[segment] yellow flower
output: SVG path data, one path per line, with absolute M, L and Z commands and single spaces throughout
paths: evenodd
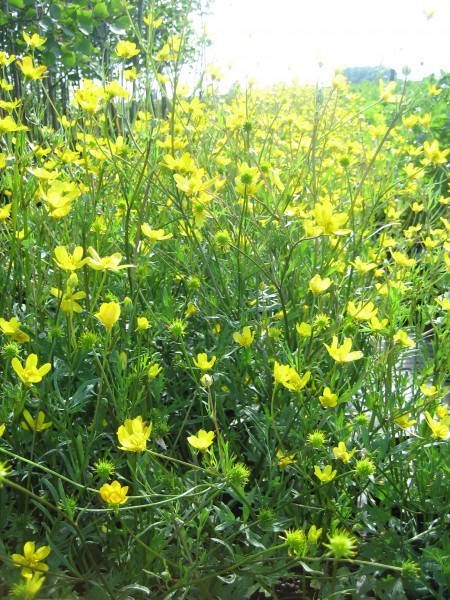
M 427 422 L 432 431 L 432 435 L 437 438 L 446 439 L 450 438 L 450 432 L 449 428 L 445 423 L 441 422 L 437 422 L 433 420 L 429 412 L 426 410 L 425 414 Z
M 442 91 L 442 88 L 437 88 L 436 84 L 433 84 L 429 86 L 428 91 L 430 95 L 435 96 L 439 95 Z
M 39 571 L 44 572 L 48 570 L 48 566 L 43 562 L 49 555 L 52 549 L 48 546 L 42 546 L 36 550 L 35 546 L 35 542 L 26 542 L 23 549 L 24 555 L 16 554 L 12 554 L 12 561 L 18 566 L 22 566 L 21 574 L 25 577 L 30 576 L 32 577 L 35 571 Z
M 380 321 L 377 316 L 372 316 L 369 323 L 369 328 L 373 331 L 380 331 L 384 329 L 387 325 L 388 324 L 388 320 L 389 319 L 385 318 Z
M 312 544 L 317 544 L 318 541 L 321 535 L 323 530 L 322 528 L 318 529 L 315 525 L 312 525 L 307 535 L 308 542 Z
M 0 318 L 0 331 L 7 336 L 11 337 L 11 339 L 20 343 L 29 342 L 30 338 L 27 333 L 20 331 L 20 326 L 21 324 L 17 318 L 13 317 L 7 322 L 4 318 Z
M 121 313 L 120 305 L 115 302 L 110 302 L 108 303 L 102 303 L 99 310 L 95 315 L 105 327 L 108 332 L 110 331 L 119 318 Z
M 37 419 L 33 419 L 29 411 L 25 409 L 22 414 L 23 419 L 24 419 L 21 423 L 22 428 L 27 430 L 39 432 L 44 430 L 50 427 L 54 423 L 50 422 L 45 422 L 45 415 L 43 411 L 39 411 Z
M 150 365 L 150 366 L 147 373 L 148 377 L 148 379 L 150 382 L 154 380 L 159 374 L 162 370 L 162 367 L 158 364 L 157 363 Z
M 289 455 L 284 455 L 282 451 L 278 450 L 276 454 L 276 456 L 278 460 L 278 465 L 280 469 L 280 470 L 284 470 L 288 465 L 296 463 L 295 454 Z
M 28 130 L 28 127 L 23 125 L 17 125 L 13 118 L 9 114 L 4 118 L 0 118 L 0 135 L 17 131 L 23 131 Z
M 15 357 L 12 359 L 11 364 L 14 370 L 21 380 L 27 385 L 40 382 L 45 375 L 51 370 L 51 364 L 47 363 L 43 365 L 38 369 L 37 366 L 38 358 L 36 354 L 30 354 L 26 360 L 25 367 L 22 366 L 19 360 Z
M 69 289 L 65 292 L 56 288 L 51 288 L 50 293 L 55 297 L 61 299 L 60 306 L 62 312 L 66 314 L 81 313 L 83 309 L 80 304 L 78 304 L 77 300 L 83 299 L 86 297 L 86 293 L 83 291 L 75 292 L 71 289 Z
M 145 451 L 147 442 L 150 436 L 152 429 L 152 422 L 147 427 L 146 422 L 143 421 L 141 416 L 139 416 L 134 419 L 126 419 L 123 425 L 120 426 L 117 432 L 118 439 L 120 444 L 119 449 L 132 452 L 141 452 Z
M 436 408 L 436 416 L 441 420 L 446 419 L 448 415 L 449 411 L 448 407 L 443 405 L 438 405 Z
M 144 235 L 150 239 L 150 241 L 155 242 L 172 238 L 174 234 L 170 233 L 166 234 L 163 229 L 158 229 L 156 230 L 152 229 L 148 223 L 141 224 L 141 230 Z
M 372 262 L 363 262 L 359 256 L 357 257 L 356 257 L 355 261 L 350 261 L 350 263 L 349 264 L 353 266 L 356 270 L 362 274 L 364 274 L 377 267 L 376 263 Z
M 139 50 L 135 43 L 128 41 L 124 40 L 117 43 L 115 50 L 118 57 L 125 60 L 130 58 L 139 54 Z
M 213 431 L 206 432 L 205 430 L 201 429 L 197 435 L 192 435 L 187 438 L 188 443 L 194 448 L 202 452 L 206 451 L 212 445 L 215 434 Z
M 208 358 L 206 353 L 199 353 L 196 360 L 194 357 L 193 361 L 196 367 L 202 370 L 206 370 L 211 369 L 216 361 L 216 356 L 212 356 L 211 360 L 208 361 Z
M 366 321 L 376 316 L 378 309 L 374 307 L 373 302 L 369 302 L 365 304 L 362 300 L 356 304 L 351 301 L 347 305 L 347 311 L 350 315 L 354 317 L 359 321 Z
M 442 150 L 444 151 L 439 150 L 439 142 L 435 139 L 431 144 L 427 141 L 424 142 L 423 147 L 425 158 L 421 163 L 426 165 L 431 163 L 435 165 L 444 164 L 447 162 L 447 156 L 450 152 L 450 149 Z
M 288 365 L 282 365 L 276 361 L 274 363 L 274 376 L 275 382 L 281 384 L 288 389 L 295 391 L 299 391 L 305 387 L 311 376 L 310 370 L 308 371 L 301 377 L 294 368 Z
M 247 347 L 251 345 L 255 336 L 255 332 L 251 331 L 250 327 L 246 326 L 242 329 L 242 334 L 238 332 L 233 333 L 233 340 L 242 346 Z
M 298 334 L 302 337 L 306 338 L 311 336 L 312 332 L 312 327 L 308 323 L 302 322 L 300 324 L 296 323 L 296 330 Z
M 150 12 L 149 15 L 143 18 L 144 23 L 149 27 L 155 29 L 159 27 L 160 27 L 163 22 L 163 18 L 154 19 L 153 15 Z
M 59 246 L 54 249 L 55 258 L 54 260 L 58 267 L 64 270 L 73 271 L 78 269 L 85 265 L 86 259 L 83 259 L 83 248 L 80 246 L 75 247 L 74 251 L 72 255 L 68 253 L 66 247 L 62 246 Z
M 330 465 L 326 465 L 322 471 L 318 465 L 315 465 L 314 470 L 315 475 L 319 478 L 320 481 L 324 483 L 332 481 L 335 477 L 337 473 L 337 471 L 336 470 L 332 470 L 332 466 Z
M 133 81 L 138 78 L 138 73 L 135 66 L 134 68 L 134 66 L 129 69 L 124 70 L 124 79 L 127 81 Z
M 121 269 L 126 268 L 134 266 L 130 264 L 120 265 L 123 256 L 119 253 L 115 253 L 110 256 L 100 257 L 99 255 L 93 247 L 89 246 L 88 251 L 91 257 L 85 258 L 86 262 L 92 269 L 100 271 L 110 270 L 115 272 Z
M 48 38 L 44 38 L 40 37 L 37 33 L 35 33 L 30 36 L 24 31 L 22 33 L 24 41 L 25 41 L 27 45 L 34 49 L 39 48 L 44 45 Z
M 32 80 L 36 80 L 40 79 L 44 77 L 47 70 L 46 66 L 34 66 L 32 58 L 28 56 L 23 58 L 23 61 L 16 61 L 20 69 L 26 78 Z
M 3 51 L 0 51 L 0 67 L 5 67 L 12 63 L 15 59 L 15 55 L 9 55 Z M 12 90 L 12 85 L 11 88 Z
M 235 179 L 236 189 L 237 194 L 244 196 L 254 196 L 260 188 L 264 185 L 264 181 L 260 181 L 259 171 L 258 167 L 250 167 L 245 161 L 238 166 L 238 175 Z
M 197 307 L 192 303 L 188 303 L 187 309 L 185 311 L 185 317 L 187 318 L 194 314 L 196 314 L 198 311 Z
M 403 347 L 412 348 L 416 345 L 413 339 L 408 336 L 407 332 L 404 331 L 400 329 L 393 337 L 393 340 L 403 346 Z
M 421 384 L 420 389 L 425 397 L 430 398 L 434 397 L 438 394 L 438 390 L 435 386 L 426 384 Z
M 99 490 L 102 500 L 108 504 L 114 506 L 118 506 L 126 503 L 128 499 L 127 494 L 129 487 L 127 486 L 123 486 L 117 481 L 113 481 L 111 484 L 105 483 Z
M 410 420 L 408 415 L 409 414 L 405 413 L 395 418 L 395 421 L 398 426 L 402 428 L 406 428 L 410 427 L 415 424 L 418 421 L 414 419 Z
M 363 358 L 363 352 L 359 351 L 355 351 L 351 352 L 352 340 L 349 338 L 344 339 L 342 346 L 338 346 L 338 340 L 337 336 L 333 336 L 332 344 L 331 346 L 324 344 L 331 357 L 337 362 L 351 362 Z
M 6 425 L 5 424 L 1 424 L 0 427 L 0 438 L 2 437 L 5 431 L 6 427 Z
M 350 452 L 347 451 L 345 443 L 341 440 L 338 444 L 338 446 L 333 448 L 333 453 L 336 458 L 341 460 L 345 463 L 348 463 L 355 453 L 356 449 L 354 449 Z
M 346 213 L 334 213 L 332 203 L 326 199 L 321 203 L 323 204 L 317 203 L 313 211 L 314 217 L 319 228 L 319 233 L 327 235 L 345 235 L 350 233 L 351 229 L 342 229 L 342 226 L 347 222 L 349 217 Z
M 4 221 L 9 218 L 11 214 L 11 209 L 12 205 L 13 204 L 9 203 L 0 208 L 0 222 Z
M 327 290 L 332 284 L 331 278 L 326 278 L 322 279 L 320 275 L 316 274 L 309 282 L 309 288 L 313 293 L 317 295 Z
M 31 600 L 37 595 L 41 588 L 45 580 L 45 576 L 41 573 L 36 570 L 32 575 L 28 574 L 25 577 L 26 581 L 25 586 L 25 596 L 26 600 Z
M 145 317 L 138 317 L 137 320 L 137 326 L 136 331 L 144 331 L 150 328 L 150 324 L 147 318 Z
M 408 258 L 408 256 L 404 253 L 400 251 L 394 251 L 393 250 L 392 255 L 397 265 L 401 266 L 402 267 L 412 267 L 416 264 L 416 260 L 413 258 Z
M 334 407 L 337 405 L 338 395 L 331 392 L 331 389 L 328 387 L 326 387 L 323 392 L 323 395 L 319 396 L 319 399 L 321 403 L 324 407 Z

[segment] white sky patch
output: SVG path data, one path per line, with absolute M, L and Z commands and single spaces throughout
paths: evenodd
M 223 83 L 226 88 L 235 81 L 243 82 L 252 77 L 261 85 L 297 80 L 311 83 L 328 79 L 336 67 L 376 66 L 381 65 L 395 69 L 400 77 L 403 66 L 411 67 L 411 77 L 418 79 L 433 72 L 439 74 L 440 70 L 450 71 L 449 31 L 450 27 L 450 0 L 432 0 L 428 5 L 422 0 L 213 0 L 210 15 L 203 20 L 213 45 L 206 50 L 206 61 L 221 65 L 225 78 Z M 434 15 L 428 18 L 433 9 Z

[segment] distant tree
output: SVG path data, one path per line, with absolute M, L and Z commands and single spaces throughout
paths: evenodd
M 154 56 L 163 48 L 169 35 L 183 35 L 182 63 L 195 60 L 198 35 L 188 18 L 203 11 L 209 6 L 209 0 L 72 0 L 68 2 L 61 0 L 0 0 L 0 49 L 8 54 L 19 57 L 31 53 L 23 37 L 23 32 L 30 34 L 36 33 L 45 38 L 47 42 L 40 48 L 33 49 L 36 62 L 47 67 L 48 75 L 43 81 L 49 102 L 43 97 L 34 99 L 47 110 L 47 122 L 56 127 L 56 112 L 66 114 L 71 87 L 79 85 L 84 78 L 99 79 L 114 77 L 114 68 L 117 62 L 112 60 L 117 42 L 121 40 L 129 40 L 140 46 L 148 41 L 149 21 L 161 19 L 161 24 L 152 31 L 151 52 Z M 142 52 L 128 61 L 130 67 L 134 66 L 138 70 L 148 67 L 148 57 Z M 21 81 L 17 67 L 13 72 L 14 96 L 22 96 Z
M 382 66 L 371 67 L 365 66 L 363 67 L 348 67 L 343 70 L 343 74 L 351 83 L 358 83 L 362 81 L 372 81 L 380 79 L 384 81 L 395 81 L 397 78 L 396 70 Z

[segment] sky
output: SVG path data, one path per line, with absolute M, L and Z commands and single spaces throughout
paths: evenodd
M 295 79 L 301 82 L 327 82 L 336 68 L 345 67 L 382 65 L 396 70 L 400 78 L 404 66 L 411 68 L 411 78 L 418 79 L 433 72 L 437 74 L 442 70 L 450 71 L 450 0 L 355 0 L 212 0 L 211 14 L 203 18 L 206 30 L 213 43 L 206 51 L 206 62 L 220 65 L 225 76 L 221 86 L 229 87 L 235 81 L 244 82 L 253 78 L 259 86 L 281 82 L 288 83 Z

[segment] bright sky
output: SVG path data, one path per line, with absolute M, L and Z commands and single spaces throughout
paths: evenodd
M 244 82 L 248 78 L 253 78 L 262 86 L 279 81 L 288 82 L 295 78 L 302 82 L 327 81 L 335 67 L 384 65 L 396 69 L 399 77 L 404 65 L 411 67 L 411 77 L 418 79 L 427 74 L 442 70 L 450 71 L 450 0 L 212 0 L 211 14 L 204 21 L 213 46 L 207 49 L 206 61 L 221 65 L 225 75 L 224 88 L 236 81 Z M 325 63 L 319 71 L 318 62 Z

